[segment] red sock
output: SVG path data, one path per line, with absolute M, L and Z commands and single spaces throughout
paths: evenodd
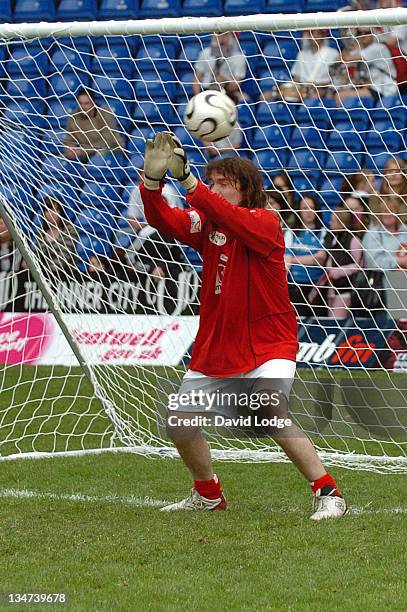
M 342 498 L 342 496 L 332 475 L 327 472 L 323 476 L 316 480 L 310 483 L 312 491 L 315 494 L 318 490 L 322 490 L 325 486 L 329 485 L 336 490 L 336 495 Z
M 205 481 L 194 481 L 194 487 L 198 494 L 208 499 L 215 499 L 221 497 L 221 485 L 215 473 L 214 476 L 211 480 Z

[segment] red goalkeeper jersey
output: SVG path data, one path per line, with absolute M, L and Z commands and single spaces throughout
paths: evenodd
M 295 361 L 298 346 L 296 315 L 289 298 L 284 256 L 284 238 L 277 216 L 273 211 L 262 209 L 245 209 L 231 204 L 199 182 L 195 191 L 187 196 L 187 201 L 191 208 L 184 210 L 170 208 L 161 195 L 161 190 L 149 191 L 142 184 L 140 189 L 147 221 L 160 232 L 169 235 L 197 250 L 202 256 L 203 262 L 200 317 L 200 324 L 193 348 L 190 368 L 212 377 L 224 377 L 245 373 L 272 359 L 279 358 Z

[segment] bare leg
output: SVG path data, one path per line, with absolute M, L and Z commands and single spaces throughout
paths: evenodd
M 189 436 L 177 438 L 173 437 L 173 440 L 181 457 L 191 473 L 194 480 L 204 481 L 211 480 L 214 474 L 211 459 L 210 450 L 206 439 L 199 433 L 198 433 L 192 437 Z
M 290 436 L 282 438 L 274 438 L 276 442 L 280 445 L 288 457 L 309 482 L 313 482 L 324 475 L 326 471 L 311 441 L 305 434 L 298 430 L 298 437 L 293 432 L 294 426 L 292 426 Z

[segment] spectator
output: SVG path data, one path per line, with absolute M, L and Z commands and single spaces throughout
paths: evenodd
M 393 196 L 388 198 L 386 202 L 383 201 L 378 214 L 379 222 L 368 229 L 365 234 L 363 240 L 363 246 L 365 250 L 365 257 L 366 267 L 372 269 L 382 269 L 383 271 L 400 268 L 407 271 L 407 226 L 400 223 L 400 202 L 398 198 Z
M 384 201 L 388 198 L 385 196 L 394 196 L 398 197 L 400 205 L 400 218 L 403 223 L 407 223 L 407 164 L 404 159 L 397 157 L 390 157 L 387 161 L 384 167 L 383 176 L 380 187 L 380 195 L 383 196 Z
M 267 199 L 268 203 L 267 208 L 275 210 L 278 213 L 281 220 L 283 229 L 286 229 L 294 226 L 295 224 L 296 216 L 294 212 L 287 208 L 287 203 L 285 198 L 283 194 L 279 191 L 275 189 L 266 190 Z
M 274 175 L 271 179 L 273 188 L 281 192 L 284 198 L 286 203 L 286 207 L 287 211 L 292 212 L 294 208 L 294 196 L 295 192 L 293 184 L 290 177 L 285 171 L 279 173 Z
M 299 214 L 295 227 L 291 230 L 287 230 L 285 234 L 286 250 L 286 266 L 289 273 L 289 282 L 290 298 L 299 316 L 310 316 L 312 312 L 308 298 L 313 286 L 320 278 L 323 273 L 321 266 L 326 258 L 324 243 L 325 231 L 322 227 L 320 216 L 320 208 L 315 196 L 310 193 L 302 196 L 299 206 Z
M 242 146 L 243 134 L 241 127 L 239 125 L 235 125 L 228 137 L 226 137 L 208 145 L 208 143 L 204 142 L 205 148 L 205 153 L 208 160 L 218 157 L 222 157 L 226 156 L 231 157 L 234 155 L 238 155 L 237 151 Z
M 328 87 L 331 83 L 331 79 L 329 68 L 337 59 L 340 52 L 329 45 L 329 31 L 326 29 L 311 29 L 303 32 L 303 43 L 302 48 L 298 54 L 292 69 L 291 74 L 295 82 L 301 85 L 302 94 L 301 97 L 316 97 L 318 98 L 326 96 Z
M 86 161 L 95 154 L 100 153 L 104 154 L 118 149 L 122 149 L 124 142 L 118 131 L 116 120 L 109 108 L 97 106 L 92 92 L 83 89 L 77 94 L 78 108 L 73 112 L 68 120 L 64 142 L 64 154 L 68 159 L 75 160 Z
M 19 251 L 15 245 L 2 217 L 0 217 L 0 272 L 15 272 L 19 271 L 26 266 Z
M 376 181 L 376 177 L 373 170 L 366 168 L 357 173 L 354 173 L 345 177 L 342 186 L 341 192 L 357 198 L 362 197 L 364 198 L 377 193 Z
M 161 235 L 156 229 L 149 225 L 145 225 L 138 233 L 134 241 L 126 253 L 126 261 L 139 273 L 149 274 L 154 282 L 158 282 L 160 278 L 166 278 L 177 279 L 180 272 L 190 267 L 179 244 L 174 239 Z
M 349 211 L 351 214 L 350 231 L 361 240 L 369 224 L 369 208 L 365 198 L 349 195 L 344 201 L 344 209 Z
M 394 25 L 392 26 L 385 26 L 381 28 L 382 33 L 379 37 L 380 41 L 385 43 L 389 48 L 392 53 L 396 68 L 396 75 L 399 91 L 402 95 L 407 94 L 407 25 Z M 379 0 L 378 8 L 394 8 L 403 7 L 403 0 Z
M 247 97 L 242 91 L 240 85 L 246 75 L 247 67 L 245 55 L 240 50 L 236 34 L 232 32 L 212 34 L 211 44 L 203 49 L 199 55 L 194 67 L 195 75 L 193 86 L 193 93 L 196 94 L 203 90 L 212 89 L 224 89 L 229 96 L 236 102 L 241 99 L 246 99 Z
M 137 169 L 139 180 L 131 189 L 127 211 L 127 221 L 134 232 L 138 232 L 146 223 L 144 213 L 144 209 L 139 188 L 139 183 L 144 179 L 144 173 L 143 169 Z M 180 194 L 172 184 L 167 181 L 164 185 L 162 192 L 163 197 L 171 208 L 184 208 L 182 199 Z
M 332 214 L 331 231 L 326 235 L 325 244 L 328 256 L 325 267 L 326 278 L 328 285 L 328 317 L 339 319 L 346 319 L 350 314 L 351 298 L 354 278 L 363 265 L 363 250 L 362 243 L 359 237 L 354 235 L 352 231 L 352 212 L 343 208 L 339 208 Z
M 75 266 L 76 250 L 76 242 L 77 238 L 75 228 L 66 217 L 62 206 L 60 202 L 54 198 L 49 197 L 44 200 L 43 209 L 43 214 L 44 220 L 41 228 L 36 238 L 36 246 L 37 252 L 44 264 L 44 268 L 52 274 L 63 274 Z
M 394 63 L 392 54 L 387 46 L 379 41 L 376 36 L 372 33 L 371 28 L 359 28 L 354 32 L 354 36 L 358 44 L 349 50 L 342 52 L 342 60 L 348 64 L 349 69 L 356 68 L 358 76 L 355 85 L 347 91 L 346 90 L 339 94 L 341 99 L 348 96 L 365 96 L 367 94 L 375 98 L 382 96 L 389 96 L 396 95 L 398 91 L 396 79 L 396 69 Z M 362 93 L 360 87 L 364 88 Z

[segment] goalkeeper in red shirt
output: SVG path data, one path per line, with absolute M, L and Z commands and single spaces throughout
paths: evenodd
M 210 183 L 210 189 L 191 174 L 185 154 L 179 142 L 169 132 L 162 132 L 146 143 L 144 183 L 140 188 L 147 222 L 164 234 L 171 236 L 201 253 L 203 260 L 200 323 L 193 349 L 190 367 L 183 380 L 178 395 L 196 398 L 201 391 L 207 396 L 226 388 L 231 380 L 260 384 L 277 379 L 280 393 L 287 402 L 296 367 L 297 327 L 295 312 L 289 299 L 284 258 L 284 239 L 278 218 L 274 211 L 266 210 L 266 198 L 259 170 L 247 159 L 229 158 L 210 162 L 206 169 L 206 176 Z M 208 411 L 208 404 L 193 402 L 168 415 L 167 421 L 172 421 L 168 431 L 194 480 L 194 486 L 186 499 L 162 508 L 166 511 L 186 509 L 226 510 L 226 502 L 219 480 L 213 471 L 209 446 L 199 427 L 189 427 L 187 417 Z M 346 504 L 332 476 L 325 470 L 309 438 L 292 423 L 281 431 L 275 427 L 267 430 L 309 482 L 314 496 L 313 520 L 343 516 L 347 510 Z M 186 189 L 189 208 L 183 211 L 169 208 L 161 194 L 162 182 L 168 170 Z M 287 415 L 281 402 L 272 417 Z M 179 420 L 172 426 L 175 416 Z

